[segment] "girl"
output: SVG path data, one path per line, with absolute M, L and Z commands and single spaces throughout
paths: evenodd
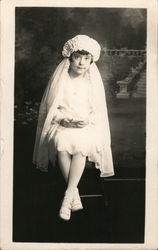
M 95 167 L 100 169 L 100 176 L 103 177 L 114 175 L 110 141 L 110 134 L 105 95 L 102 79 L 95 63 L 99 58 L 100 54 L 100 45 L 93 39 L 84 35 L 78 35 L 64 43 L 62 54 L 64 59 L 58 66 L 50 80 L 43 96 L 40 107 L 33 160 L 37 167 L 43 171 L 47 171 L 49 160 L 54 166 L 56 157 L 58 158 L 58 163 L 64 178 L 67 184 L 67 188 L 63 199 L 59 215 L 63 220 L 69 220 L 71 216 L 71 211 L 76 211 L 83 208 L 77 187 L 85 167 L 86 157 L 91 161 L 95 163 Z

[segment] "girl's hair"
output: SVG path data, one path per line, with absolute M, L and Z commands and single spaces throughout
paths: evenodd
M 74 52 L 70 55 L 69 59 L 71 63 L 72 61 L 72 56 L 74 53 L 78 53 L 82 55 L 86 55 L 90 54 L 91 56 L 91 62 L 90 63 L 94 62 L 93 61 L 93 56 L 87 51 L 83 50 L 79 50 Z

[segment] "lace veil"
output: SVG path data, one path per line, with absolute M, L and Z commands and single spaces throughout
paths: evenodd
M 49 142 L 48 135 L 51 127 L 51 135 L 54 130 L 54 134 L 59 124 L 52 124 L 52 120 L 56 113 L 57 109 L 60 99 L 60 95 L 62 87 L 65 82 L 64 80 L 68 72 L 70 62 L 68 58 L 64 58 L 61 62 L 56 69 L 49 82 L 44 93 L 39 110 L 39 114 L 37 127 L 35 144 L 34 148 L 33 161 L 40 170 L 47 171 L 48 167 L 49 159 Z M 91 102 L 93 109 L 95 124 L 95 133 L 97 133 L 98 140 L 100 141 L 101 149 L 99 153 L 98 161 L 95 166 L 100 169 L 101 172 L 100 177 L 112 176 L 114 174 L 112 157 L 111 146 L 111 140 L 109 124 L 105 92 L 101 76 L 99 71 L 94 61 L 90 66 L 88 73 L 89 73 L 91 90 Z M 55 156 L 55 152 L 53 152 Z

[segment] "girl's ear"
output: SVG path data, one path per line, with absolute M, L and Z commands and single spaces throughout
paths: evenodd
M 91 62 L 90 62 L 92 65 L 93 61 L 93 56 L 91 54 Z

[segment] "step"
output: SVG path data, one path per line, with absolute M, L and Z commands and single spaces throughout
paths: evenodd
M 146 90 L 146 87 L 144 86 L 140 86 L 138 85 L 136 89 L 137 91 L 140 90 Z
M 137 90 L 138 88 L 142 89 L 146 89 L 146 85 L 137 85 Z
M 146 78 L 142 79 L 144 78 L 140 78 L 139 81 L 142 82 L 146 82 Z
M 146 90 L 139 90 L 135 91 L 135 93 L 142 94 L 146 94 Z
M 146 88 L 142 86 L 138 86 L 137 89 L 137 91 L 141 90 L 139 91 L 143 90 L 146 91 Z
M 134 98 L 145 98 L 147 96 L 145 94 L 133 93 L 132 96 Z
M 137 89 L 140 88 L 146 88 L 146 87 L 145 83 L 143 86 L 143 84 L 139 85 L 138 83 L 137 88 Z
M 140 80 L 142 79 L 138 80 L 138 83 L 145 84 L 146 84 L 146 80 Z
M 146 74 L 144 75 L 140 74 L 140 77 L 144 79 L 146 78 Z
M 145 79 L 146 77 L 146 75 L 144 75 L 140 74 L 140 78 L 141 78 Z
M 146 92 L 146 88 L 139 88 L 139 87 L 136 89 L 137 90 L 133 92 Z
M 138 92 L 134 92 L 141 95 L 145 95 L 146 93 L 146 91 L 136 91 Z
M 140 90 L 146 90 L 146 87 L 144 86 L 137 86 L 137 91 Z
M 135 94 L 137 94 L 143 96 L 147 95 L 146 94 L 146 92 L 140 92 L 140 91 Z
M 137 85 L 140 85 L 145 86 L 146 84 L 146 82 L 144 81 L 139 81 L 138 80 Z
M 138 84 L 141 85 L 146 85 L 146 82 L 144 81 L 138 81 L 137 84 L 138 86 Z
M 136 93 L 136 95 L 144 97 L 146 96 L 146 95 L 145 91 L 144 93 L 137 92 L 139 93 Z
M 144 79 L 141 78 L 137 81 L 140 82 L 146 82 L 146 78 Z

